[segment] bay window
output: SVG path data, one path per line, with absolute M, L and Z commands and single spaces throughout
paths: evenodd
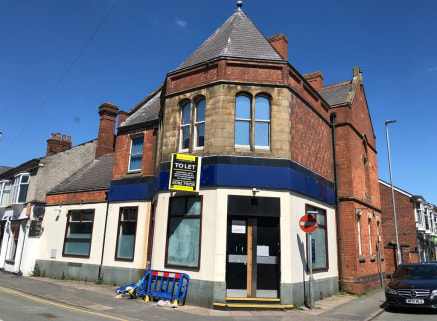
M 13 189 L 12 203 L 22 203 L 26 202 L 27 194 L 29 183 L 29 174 L 20 174 L 15 177 Z

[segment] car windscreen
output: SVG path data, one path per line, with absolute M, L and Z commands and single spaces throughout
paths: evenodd
M 432 265 L 418 265 L 416 266 L 399 266 L 395 273 L 393 277 L 397 279 L 437 279 L 437 271 L 436 266 Z

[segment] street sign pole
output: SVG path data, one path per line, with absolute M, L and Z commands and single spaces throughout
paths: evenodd
M 300 227 L 304 232 L 308 234 L 308 242 L 307 246 L 308 250 L 308 256 L 307 261 L 309 273 L 309 305 L 311 310 L 314 310 L 314 281 L 312 269 L 313 252 L 312 243 L 312 233 L 316 230 L 318 226 L 317 218 L 318 211 L 314 211 L 308 210 L 306 214 L 300 219 L 299 223 Z
M 309 285 L 310 305 L 310 309 L 313 310 L 314 310 L 314 282 L 312 270 L 312 237 L 311 233 L 308 233 L 308 260 L 309 274 L 310 272 L 309 279 Z

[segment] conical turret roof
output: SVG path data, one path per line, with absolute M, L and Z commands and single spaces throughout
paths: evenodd
M 285 62 L 286 60 L 282 58 L 266 38 L 241 9 L 240 5 L 237 11 L 222 25 L 192 54 L 175 70 L 178 70 L 187 68 L 220 58 L 225 58 L 248 59 Z

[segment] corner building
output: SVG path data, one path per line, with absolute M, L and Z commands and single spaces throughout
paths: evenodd
M 375 140 L 365 97 L 360 69 L 354 68 L 353 80 L 331 86 L 324 86 L 321 72 L 302 76 L 287 60 L 287 37 L 283 34 L 266 38 L 245 14 L 239 2 L 238 8 L 204 43 L 175 70 L 168 73 L 163 84 L 129 112 L 119 112 L 111 181 L 107 196 L 107 221 L 102 240 L 104 250 L 100 257 L 74 257 L 73 264 L 92 264 L 105 283 L 127 284 L 136 281 L 146 268 L 188 273 L 190 280 L 186 303 L 208 307 L 227 303 L 227 298 L 277 298 L 283 304 L 303 304 L 309 295 L 309 283 L 307 234 L 299 228 L 299 219 L 308 212 L 315 213 L 319 226 L 312 236 L 312 262 L 316 299 L 330 295 L 347 285 L 345 289 L 359 293 L 377 285 L 379 262 L 375 257 L 380 216 Z M 201 156 L 200 188 L 198 192 L 175 191 L 168 188 L 172 153 Z M 81 204 L 88 208 L 94 204 Z

